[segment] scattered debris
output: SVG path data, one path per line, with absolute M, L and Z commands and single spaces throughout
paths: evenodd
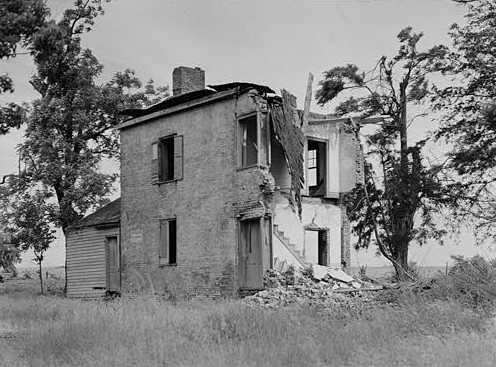
M 342 269 L 335 269 L 325 266 L 314 264 L 312 266 L 313 273 L 313 277 L 318 280 L 322 280 L 325 278 L 331 278 L 336 280 L 347 284 L 353 282 L 354 278 L 345 273 Z
M 291 266 L 283 273 L 273 269 L 267 271 L 264 278 L 264 285 L 266 289 L 245 298 L 245 302 L 251 305 L 255 305 L 270 308 L 277 308 L 287 306 L 293 304 L 311 304 L 323 306 L 332 306 L 338 303 L 342 305 L 347 297 L 342 293 L 347 293 L 353 295 L 364 296 L 365 291 L 373 291 L 383 289 L 383 287 L 359 280 L 352 277 L 345 273 L 340 269 L 334 269 L 324 266 L 314 265 L 301 271 Z

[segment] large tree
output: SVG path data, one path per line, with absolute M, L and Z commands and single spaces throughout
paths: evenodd
M 155 88 L 152 80 L 144 86 L 130 69 L 116 73 L 108 82 L 102 82 L 102 66 L 90 49 L 81 47 L 81 38 L 85 32 L 90 31 L 96 17 L 103 13 L 102 0 L 76 0 L 73 7 L 64 12 L 60 21 L 49 20 L 32 36 L 27 47 L 34 60 L 36 71 L 30 82 L 40 97 L 32 102 L 26 112 L 23 121 L 26 130 L 19 148 L 22 169 L 20 179 L 26 190 L 36 191 L 37 195 L 34 199 L 44 198 L 47 204 L 46 208 L 51 208 L 51 226 L 60 227 L 65 234 L 68 227 L 91 209 L 105 202 L 117 177 L 116 173 L 107 173 L 100 170 L 103 160 L 118 158 L 118 135 L 114 128 L 124 118 L 118 113 L 122 108 L 144 106 L 168 95 L 166 87 Z M 48 206 L 52 201 L 56 205 Z
M 45 20 L 49 13 L 44 0 L 0 0 L 0 60 L 15 57 L 19 46 L 24 47 L 28 46 L 32 37 L 44 24 Z M 5 134 L 13 127 L 19 127 L 23 116 L 23 111 L 22 107 L 14 103 L 10 103 L 5 106 L 0 106 L 0 134 Z M 13 82 L 9 75 L 5 74 L 0 74 L 0 93 L 13 92 L 14 90 Z
M 0 61 L 15 57 L 18 53 L 19 47 L 26 47 L 30 42 L 32 37 L 43 25 L 49 13 L 44 0 L 0 0 Z M 11 242 L 11 236 L 4 232 L 4 230 L 0 225 L 0 266 L 16 275 L 15 263 L 20 261 L 19 249 Z M 18 128 L 21 124 L 24 117 L 24 108 L 16 103 L 9 103 L 5 105 L 0 105 L 0 135 L 6 134 L 12 128 Z M 0 94 L 14 91 L 14 84 L 12 78 L 8 75 L 4 73 L 0 75 Z M 3 182 L 5 185 L 5 178 Z
M 380 115 L 385 117 L 384 123 L 380 124 L 373 132 L 364 135 L 366 146 L 365 180 L 347 198 L 353 231 L 358 237 L 357 247 L 368 247 L 371 242 L 377 244 L 379 252 L 392 263 L 400 280 L 412 277 L 408 269 L 408 252 L 410 243 L 414 240 L 422 243 L 429 238 L 439 238 L 444 232 L 437 229 L 433 220 L 433 214 L 442 201 L 442 187 L 438 179 L 439 167 L 429 166 L 421 154 L 427 139 L 412 142 L 408 137 L 408 132 L 416 116 L 409 115 L 409 107 L 413 104 L 421 102 L 427 94 L 429 85 L 427 77 L 436 57 L 446 52 L 444 47 L 437 46 L 425 51 L 420 51 L 417 47 L 423 33 L 414 33 L 410 27 L 402 30 L 398 35 L 400 45 L 397 54 L 390 58 L 383 56 L 371 72 L 363 73 L 354 65 L 333 68 L 325 72 L 316 95 L 319 104 L 324 105 L 341 95 L 351 92 L 352 96 L 338 104 L 335 110 L 338 115 L 357 114 L 362 117 Z
M 160 89 L 158 94 L 151 81 L 143 91 L 142 84 L 130 70 L 118 73 L 107 83 L 100 82 L 103 67 L 90 50 L 81 46 L 81 37 L 84 32 L 90 31 L 96 17 L 104 12 L 100 0 L 77 0 L 73 8 L 66 10 L 59 22 L 50 21 L 33 36 L 29 49 L 34 58 L 37 71 L 30 82 L 41 97 L 33 102 L 25 122 L 26 130 L 23 141 L 19 148 L 22 160 L 25 165 L 24 180 L 41 185 L 54 193 L 58 204 L 57 224 L 64 230 L 90 208 L 99 204 L 110 191 L 116 175 L 103 173 L 100 169 L 101 160 L 118 157 L 118 137 L 114 127 L 123 120 L 118 111 L 124 107 L 145 105 L 166 94 L 166 90 Z
M 496 236 L 496 72 L 496 2 L 492 0 L 472 0 L 466 1 L 459 0 L 455 2 L 466 3 L 465 24 L 453 24 L 449 33 L 452 43 L 448 52 L 440 58 L 436 70 L 440 71 L 447 77 L 437 87 L 433 96 L 433 105 L 442 115 L 440 127 L 437 132 L 437 137 L 446 140 L 452 148 L 447 157 L 448 176 L 452 178 L 449 187 L 453 195 L 452 208 L 460 222 L 473 225 L 474 233 L 481 239 L 491 236 Z

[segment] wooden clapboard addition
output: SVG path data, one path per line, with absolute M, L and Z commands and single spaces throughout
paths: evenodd
M 87 297 L 100 297 L 110 293 L 120 293 L 120 198 L 83 218 L 68 228 L 67 235 L 67 296 L 80 298 Z

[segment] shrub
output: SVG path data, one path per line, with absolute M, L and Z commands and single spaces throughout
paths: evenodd
M 448 298 L 455 299 L 468 306 L 474 308 L 479 308 L 488 311 L 492 310 L 496 301 L 496 260 L 487 261 L 480 256 L 476 256 L 466 259 L 460 256 L 454 257 L 455 262 L 446 276 L 441 275 L 436 278 L 432 289 L 434 294 L 440 298 Z

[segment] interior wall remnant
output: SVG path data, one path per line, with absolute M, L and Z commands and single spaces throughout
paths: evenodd
M 303 164 L 304 142 L 304 134 L 300 128 L 301 124 L 301 120 L 296 109 L 296 98 L 287 91 L 283 90 L 281 92 L 282 98 L 279 100 L 273 99 L 271 104 L 270 113 L 274 134 L 277 141 L 281 144 L 291 177 L 291 191 L 290 200 L 294 201 L 292 205 L 296 207 L 299 216 L 301 217 L 302 208 L 301 203 L 301 191 L 304 185 L 304 168 Z
M 291 189 L 291 177 L 289 171 L 288 166 L 281 144 L 277 141 L 273 135 L 271 135 L 271 156 L 272 158 L 270 168 L 270 174 L 275 178 L 275 183 L 279 188 L 283 192 L 289 192 Z
M 319 232 L 311 230 L 305 230 L 304 235 L 305 235 L 304 240 L 305 241 L 304 246 L 304 252 L 305 262 L 313 264 L 318 264 L 318 236 Z

